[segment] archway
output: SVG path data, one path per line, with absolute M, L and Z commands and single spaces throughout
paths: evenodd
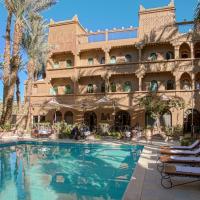
M 120 111 L 116 113 L 115 120 L 115 129 L 118 130 L 123 130 L 127 127 L 125 126 L 130 126 L 131 123 L 131 119 L 130 114 L 126 111 Z
M 60 111 L 56 111 L 56 112 L 53 117 L 54 120 L 53 120 L 55 123 L 63 121 L 62 120 L 62 113 Z
M 199 129 L 200 127 L 200 113 L 197 111 L 199 110 L 193 109 L 193 111 L 192 113 L 192 109 L 189 109 L 185 112 L 184 117 L 184 130 L 185 134 L 187 132 L 191 132 L 192 130 L 192 120 L 193 122 L 194 131 L 196 129 Z
M 194 48 L 194 57 L 196 58 L 200 58 L 200 42 L 196 42 L 198 43 L 195 43 Z
M 170 111 L 165 112 L 161 117 L 160 115 L 160 126 L 165 127 L 171 127 L 172 125 L 172 115 Z M 156 119 L 152 118 L 150 114 L 149 113 L 145 113 L 145 125 L 148 126 L 152 127 L 156 125 Z
M 180 47 L 180 49 L 179 47 L 180 58 L 191 58 L 191 51 L 190 47 L 187 43 L 183 43 Z
M 94 131 L 96 129 L 97 125 L 97 117 L 95 113 L 96 112 L 88 111 L 90 112 L 86 112 L 84 115 L 84 123 L 89 127 L 90 131 Z
M 180 83 L 182 91 L 183 90 L 191 90 L 192 88 L 192 81 L 190 75 L 187 73 L 183 73 L 180 79 Z
M 195 77 L 195 88 L 196 90 L 200 90 L 200 73 L 198 72 Z
M 64 116 L 64 119 L 67 124 L 73 124 L 73 113 L 71 111 L 67 111 Z

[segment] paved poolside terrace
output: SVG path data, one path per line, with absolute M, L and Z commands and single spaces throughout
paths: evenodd
M 124 195 L 123 200 L 198 200 L 200 197 L 200 182 L 190 184 L 176 187 L 171 189 L 165 189 L 161 186 L 160 181 L 161 177 L 159 173 L 156 168 L 156 161 L 158 157 L 157 153 L 160 145 L 167 145 L 163 142 L 153 141 L 150 145 L 145 141 L 141 140 L 137 142 L 122 141 L 107 139 L 109 140 L 85 140 L 81 141 L 81 140 L 77 141 L 71 140 L 59 140 L 39 139 L 39 141 L 53 141 L 71 143 L 81 143 L 79 142 L 88 143 L 99 143 L 116 145 L 127 144 L 131 144 L 135 145 L 137 144 L 144 145 L 144 148 L 139 160 L 136 168 L 133 174 L 129 184 Z M 12 139 L 4 137 L 3 139 L 0 139 L 0 143 L 4 143 L 19 140 L 34 140 L 36 139 L 12 137 Z M 174 177 L 173 179 L 174 183 L 178 184 L 189 180 L 188 178 L 182 177 Z

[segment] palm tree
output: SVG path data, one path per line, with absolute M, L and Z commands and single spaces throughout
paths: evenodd
M 7 22 L 6 29 L 5 42 L 4 59 L 4 63 L 2 63 L 3 71 L 3 81 L 4 85 L 3 94 L 3 104 L 2 119 L 4 119 L 5 111 L 6 109 L 5 102 L 7 102 L 8 93 L 9 87 L 10 73 L 10 69 L 11 51 L 11 31 L 12 15 L 13 15 L 11 3 L 9 0 L 5 0 L 4 2 L 7 10 L 8 15 L 7 16 Z
M 200 2 L 198 2 L 195 12 L 194 19 L 194 27 L 197 33 L 200 29 Z
M 47 32 L 48 24 L 44 21 L 42 17 L 34 15 L 32 15 L 30 19 L 29 29 L 25 29 L 22 39 L 22 46 L 23 48 L 26 52 L 28 56 L 27 71 L 28 75 L 28 79 L 26 85 L 25 107 L 29 109 L 26 110 L 28 111 L 27 116 L 26 131 L 29 127 L 30 123 L 30 97 L 32 93 L 32 86 L 33 82 L 38 74 L 44 71 L 44 67 L 46 63 L 49 50 L 47 40 L 48 37 Z
M 28 27 L 28 22 L 30 18 L 30 15 L 37 14 L 42 11 L 50 7 L 56 3 L 58 1 L 54 0 L 42 0 L 44 1 L 38 0 L 7 0 L 11 6 L 8 8 L 12 8 L 12 12 L 15 16 L 14 34 L 13 39 L 12 57 L 10 60 L 10 68 L 11 70 L 9 78 L 9 88 L 3 88 L 5 89 L 7 94 L 5 98 L 4 99 L 4 107 L 2 116 L 1 121 L 2 124 L 5 124 L 5 122 L 10 122 L 11 120 L 13 104 L 14 94 L 20 62 L 20 46 L 22 39 L 22 34 L 23 30 L 27 25 Z

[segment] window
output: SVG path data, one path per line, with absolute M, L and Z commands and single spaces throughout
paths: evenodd
M 151 81 L 150 86 L 149 88 L 150 92 L 157 92 L 158 90 L 158 82 L 156 80 L 152 80 L 154 81 Z
M 57 95 L 58 93 L 58 89 L 55 85 L 54 87 L 50 88 L 50 95 Z
M 123 91 L 126 92 L 131 92 L 132 90 L 131 82 L 127 81 L 129 82 L 125 82 L 124 84 Z
M 200 58 L 200 50 L 196 50 L 195 53 L 195 58 Z
M 105 57 L 102 57 L 100 60 L 100 64 L 105 64 Z
M 112 64 L 116 64 L 116 57 L 114 56 L 112 56 L 110 62 Z
M 54 61 L 53 68 L 55 69 L 59 68 L 59 62 L 58 61 Z
M 113 81 L 110 85 L 111 89 L 111 92 L 116 92 L 116 85 Z
M 89 58 L 88 61 L 88 65 L 94 65 L 94 59 L 93 58 Z
M 72 94 L 73 92 L 71 85 L 67 85 L 66 87 L 65 85 L 65 94 Z
M 170 51 L 166 53 L 166 60 L 174 59 L 174 55 L 173 52 Z
M 33 123 L 39 123 L 39 117 L 37 116 L 33 116 Z
M 125 61 L 127 62 L 131 62 L 132 60 L 132 56 L 128 54 L 125 56 Z
M 181 54 L 181 58 L 189 58 L 189 52 L 187 51 L 182 51 Z
M 173 80 L 169 80 L 167 81 L 166 90 L 174 90 L 174 81 Z
M 94 89 L 93 84 L 88 84 L 87 89 L 87 93 L 94 93 Z
M 101 92 L 104 93 L 106 92 L 106 86 L 105 82 L 101 84 Z
M 151 61 L 156 61 L 157 59 L 157 54 L 155 53 L 151 53 L 149 58 L 150 58 Z
M 67 60 L 66 62 L 67 68 L 71 68 L 72 66 L 72 60 Z
M 40 123 L 45 123 L 46 122 L 46 118 L 45 115 L 41 115 L 40 118 Z
M 186 90 L 191 90 L 192 89 L 191 84 L 189 80 L 185 79 L 184 81 L 183 79 L 183 88 L 181 89 Z

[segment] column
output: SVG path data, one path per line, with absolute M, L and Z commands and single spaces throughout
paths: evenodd
M 174 74 L 175 78 L 175 84 L 176 90 L 180 90 L 181 89 L 180 84 L 180 74 Z
M 174 50 L 175 59 L 179 59 L 180 58 L 179 54 L 179 50 L 180 46 L 176 46 L 175 45 Z
M 194 45 L 192 41 L 190 44 L 191 53 L 191 57 L 193 60 L 195 56 L 194 55 Z
M 110 62 L 110 58 L 109 51 L 110 53 L 110 48 L 104 48 L 103 50 L 105 53 L 105 64 L 109 64 Z
M 75 60 L 74 61 L 74 65 L 75 67 L 80 66 L 81 62 L 80 64 L 80 52 L 76 53 L 74 56 Z
M 191 75 L 192 86 L 192 90 L 195 90 L 195 74 L 193 72 Z
M 139 77 L 139 91 L 142 91 L 142 78 L 144 77 Z

